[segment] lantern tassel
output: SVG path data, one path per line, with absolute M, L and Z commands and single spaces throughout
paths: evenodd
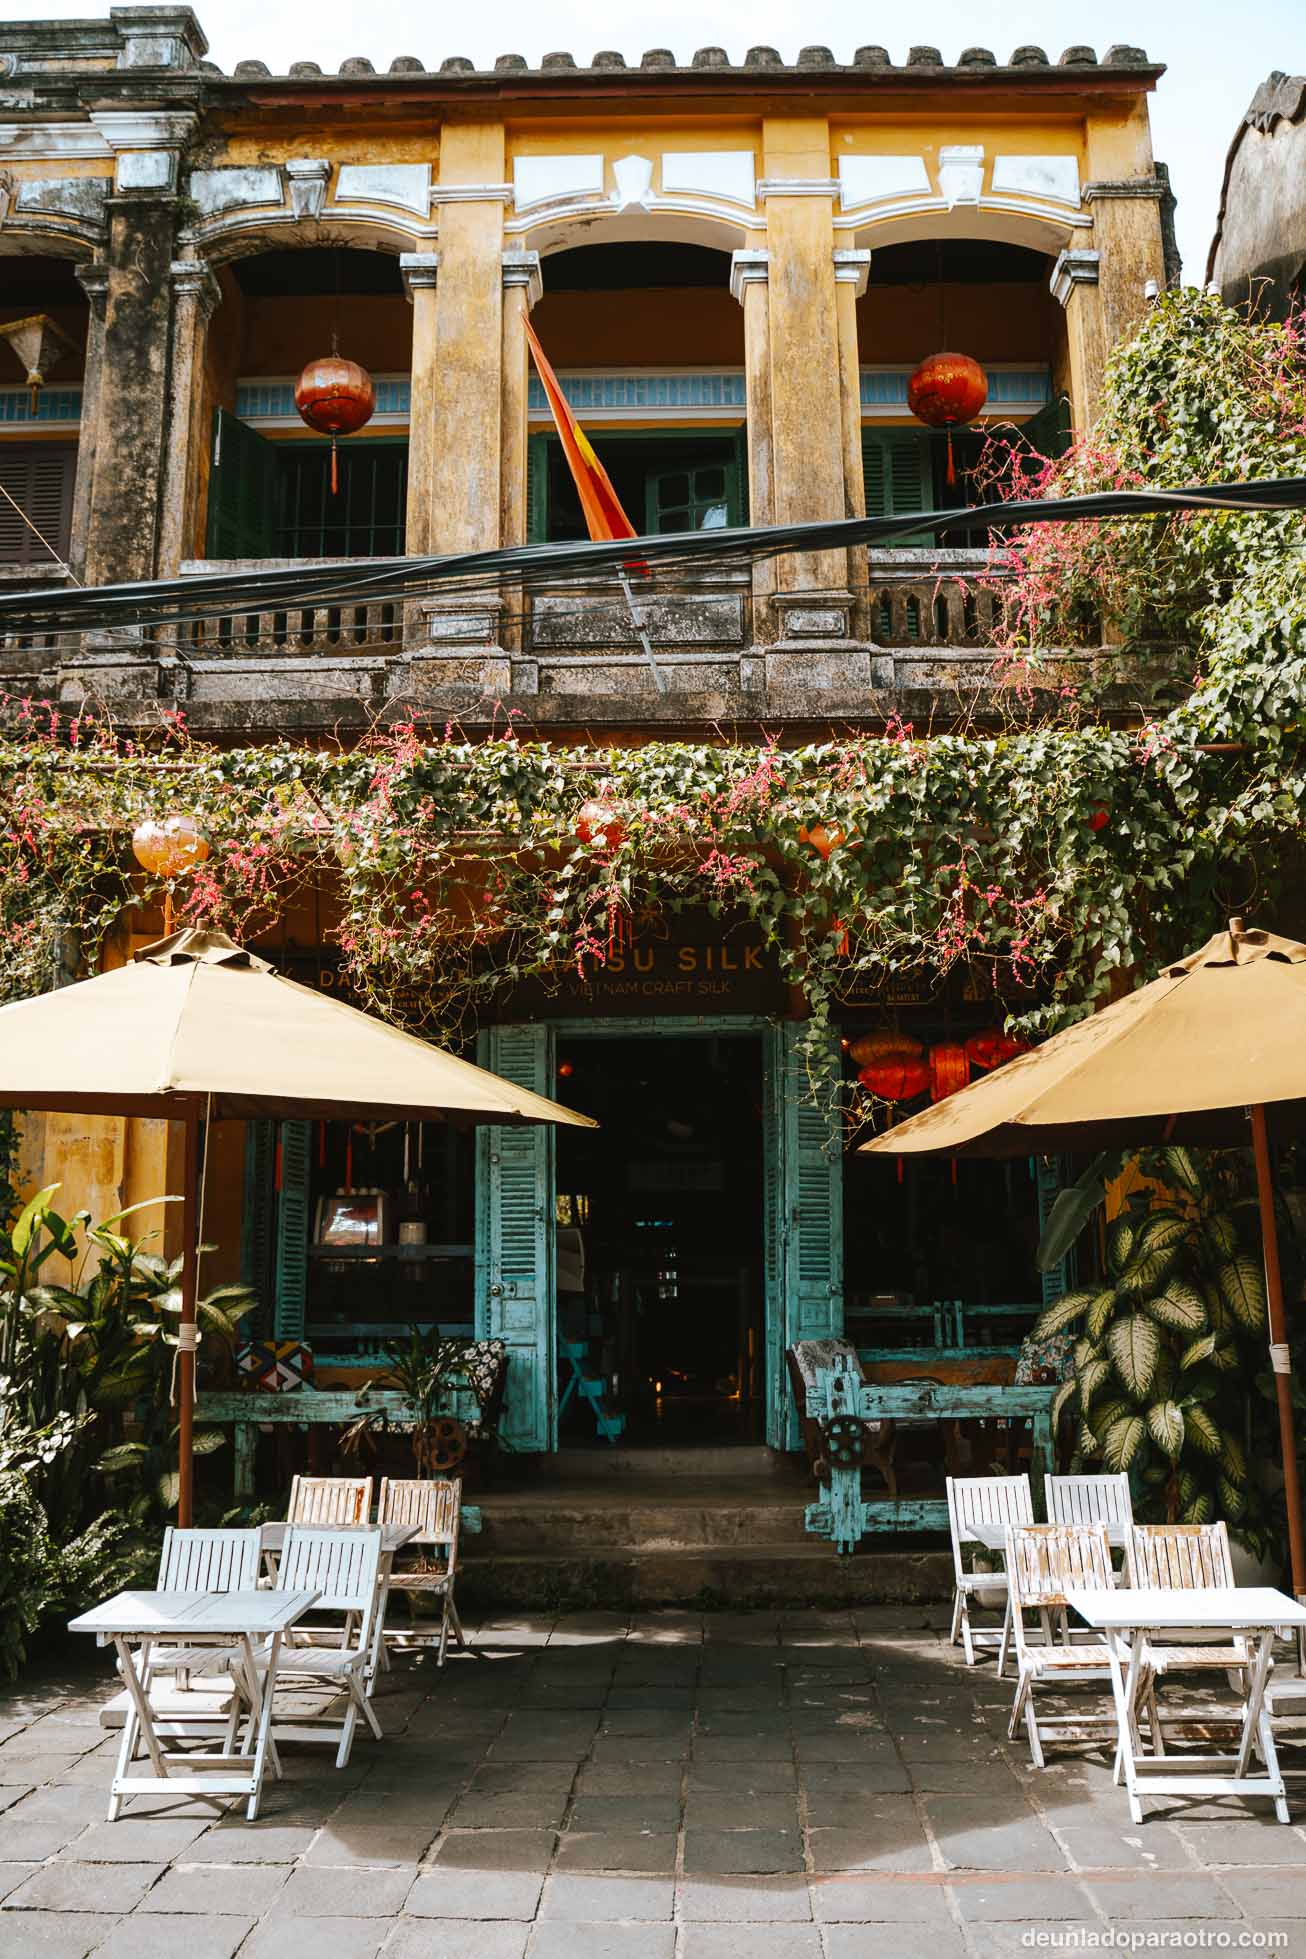
M 947 431 L 947 451 L 946 484 L 950 490 L 956 486 L 956 474 L 953 450 L 952 431 L 950 426 Z
M 334 434 L 331 439 L 331 494 L 335 497 L 338 493 L 338 477 L 337 444 Z M 949 451 L 949 467 L 951 472 L 951 451 Z M 949 481 L 953 481 L 950 473 Z

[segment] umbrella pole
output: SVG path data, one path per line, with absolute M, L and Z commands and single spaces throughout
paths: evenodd
M 1265 1264 L 1271 1355 L 1279 1417 L 1293 1592 L 1297 1595 L 1306 1595 L 1306 1544 L 1303 1540 L 1302 1502 L 1295 1441 L 1288 1339 L 1283 1298 L 1270 1150 L 1264 1104 L 1257 1104 L 1250 1110 Z
M 178 1333 L 178 1451 L 179 1459 L 178 1526 L 189 1529 L 193 1519 L 193 1425 L 195 1390 L 197 1274 L 197 1203 L 199 1172 L 199 1112 L 190 1109 L 184 1120 L 184 1132 L 182 1305 Z

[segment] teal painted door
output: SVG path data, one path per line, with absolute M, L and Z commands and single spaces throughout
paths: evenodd
M 832 1095 L 813 1101 L 807 1069 L 798 1048 L 804 1031 L 802 1023 L 785 1022 L 767 1029 L 765 1040 L 764 1095 L 764 1249 L 767 1319 L 767 1441 L 773 1448 L 799 1447 L 798 1421 L 788 1388 L 785 1349 L 797 1340 L 830 1337 L 843 1331 L 842 1130 L 838 1107 Z
M 505 1339 L 509 1356 L 503 1426 L 505 1444 L 520 1451 L 550 1450 L 556 1445 L 555 1236 L 555 1140 L 551 1126 L 517 1128 L 482 1126 L 477 1131 L 475 1294 L 477 1337 Z M 478 1044 L 479 1064 L 535 1093 L 548 1095 L 554 1086 L 554 1031 L 544 1026 L 504 1026 L 483 1031 Z
M 279 1123 L 277 1134 L 278 1161 L 273 1331 L 277 1340 L 302 1340 L 305 1332 L 309 1234 L 309 1186 L 312 1122 L 295 1120 Z

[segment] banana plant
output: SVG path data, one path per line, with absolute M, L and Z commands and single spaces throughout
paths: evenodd
M 1239 1536 L 1260 1539 L 1265 1502 L 1258 1485 L 1249 1481 L 1246 1448 L 1248 1405 L 1245 1389 L 1263 1349 L 1266 1303 L 1262 1268 L 1244 1234 L 1244 1221 L 1254 1209 L 1241 1197 L 1236 1152 L 1205 1153 L 1174 1147 L 1132 1158 L 1148 1179 L 1104 1232 L 1105 1271 L 1100 1283 L 1067 1295 L 1044 1311 L 1036 1335 L 1074 1333 L 1074 1375 L 1062 1384 L 1054 1403 L 1054 1419 L 1072 1407 L 1077 1417 L 1076 1462 L 1130 1473 L 1142 1516 L 1200 1524 L 1223 1516 Z M 1100 1159 L 1090 1177 L 1105 1189 Z

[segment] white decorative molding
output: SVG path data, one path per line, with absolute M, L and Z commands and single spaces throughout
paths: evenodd
M 869 249 L 835 249 L 832 254 L 835 282 L 853 285 L 858 298 L 865 293 L 868 281 L 872 255 Z
M 770 253 L 763 249 L 747 249 L 734 252 L 731 257 L 730 287 L 731 295 L 743 305 L 745 289 L 751 285 L 765 285 L 769 280 Z
M 283 206 L 284 196 L 280 169 L 274 166 L 236 166 L 207 170 L 191 171 L 189 182 L 191 199 L 206 219 L 234 210 L 249 210 Z
M 424 163 L 378 165 L 341 165 L 338 170 L 333 203 L 362 202 L 387 205 L 425 217 L 431 208 L 431 167 Z
M 840 197 L 843 209 L 848 210 L 888 199 L 930 194 L 932 187 L 923 157 L 916 155 L 853 155 L 839 158 Z
M 293 158 L 286 161 L 285 168 L 292 211 L 297 219 L 321 219 L 331 167 L 327 159 Z
M 513 166 L 514 201 L 518 211 L 557 200 L 587 195 L 601 197 L 604 192 L 604 157 L 598 154 L 585 155 L 535 156 L 515 158 Z
M 663 193 L 697 193 L 739 204 L 751 209 L 755 202 L 755 163 L 753 151 L 687 152 L 664 152 L 661 157 Z
M 1067 305 L 1073 292 L 1078 285 L 1097 284 L 1099 280 L 1101 256 L 1097 251 L 1078 249 L 1065 249 L 1058 256 L 1049 281 L 1050 289 L 1057 300 L 1063 307 Z
M 613 165 L 616 205 L 620 211 L 636 205 L 649 209 L 653 199 L 652 181 L 653 164 L 651 159 L 638 154 L 631 154 L 615 161 Z
M 756 186 L 756 197 L 763 201 L 772 196 L 808 196 L 832 198 L 838 195 L 841 187 L 837 179 L 818 179 L 779 177 L 759 179 Z
M 496 202 L 507 205 L 513 202 L 513 186 L 507 183 L 474 185 L 453 184 L 445 185 L 437 183 L 431 189 L 430 200 L 433 207 L 448 203 L 471 202 Z
M 120 192 L 139 191 L 170 191 L 175 188 L 179 160 L 178 151 L 158 150 L 126 150 L 118 157 L 115 174 L 115 186 Z
M 943 145 L 939 151 L 938 189 L 950 210 L 960 204 L 979 204 L 983 181 L 984 149 L 982 145 Z
M 113 154 L 112 146 L 93 122 L 0 123 L 0 147 L 10 158 L 29 157 L 54 161 L 68 158 L 107 157 Z
M 138 111 L 114 111 L 91 111 L 91 120 L 114 152 L 137 150 L 179 149 L 189 141 L 198 125 L 197 115 L 188 112 Z
M 399 264 L 406 295 L 411 303 L 415 290 L 436 288 L 438 282 L 439 256 L 437 252 L 405 253 L 400 255 Z
M 521 289 L 525 291 L 527 312 L 532 310 L 542 295 L 543 289 L 540 255 L 536 250 L 513 250 L 502 253 L 502 282 L 505 289 Z
M 1011 156 L 998 155 L 994 160 L 991 182 L 991 191 L 1029 195 L 1076 207 L 1081 202 L 1077 159 L 1071 155 Z
M 1083 201 L 1090 205 L 1100 200 L 1137 199 L 1162 202 L 1169 193 L 1170 186 L 1159 178 L 1133 178 L 1120 180 L 1092 180 L 1083 186 Z
M 105 202 L 112 187 L 108 178 L 75 177 L 71 178 L 29 178 L 18 180 L 12 207 L 15 213 L 46 213 L 98 225 L 103 223 Z

